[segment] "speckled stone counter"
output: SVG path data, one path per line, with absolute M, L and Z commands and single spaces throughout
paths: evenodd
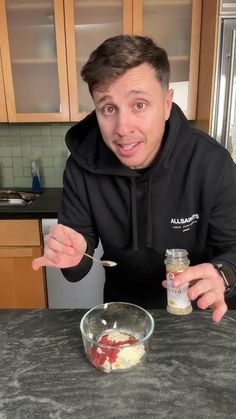
M 184 317 L 173 316 L 164 311 L 150 310 L 155 320 L 155 327 L 150 358 L 144 364 L 129 372 L 105 374 L 92 367 L 85 358 L 79 325 L 84 310 L 0 310 L 0 419 L 63 419 L 67 418 L 74 419 L 117 419 L 121 418 L 132 419 L 158 418 L 189 419 L 197 418 L 226 419 L 236 418 L 236 311 L 229 311 L 220 324 L 212 324 L 209 312 L 196 312 Z

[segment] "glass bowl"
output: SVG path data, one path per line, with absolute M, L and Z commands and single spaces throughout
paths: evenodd
M 133 304 L 122 302 L 111 302 L 96 306 L 88 311 L 81 320 L 80 327 L 86 356 L 93 366 L 105 373 L 126 371 L 135 367 L 144 361 L 150 351 L 150 339 L 153 333 L 154 327 L 154 320 L 150 313 L 141 307 Z

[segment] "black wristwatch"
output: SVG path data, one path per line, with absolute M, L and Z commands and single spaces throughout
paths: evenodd
M 232 268 L 228 266 L 224 266 L 223 264 L 217 263 L 219 264 L 214 264 L 214 266 L 217 270 L 218 272 L 221 276 L 224 282 L 225 286 L 225 294 L 228 294 L 236 285 L 236 279 L 235 274 Z

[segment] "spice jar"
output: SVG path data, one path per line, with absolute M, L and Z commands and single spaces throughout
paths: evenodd
M 178 315 L 183 315 L 188 314 L 192 312 L 192 306 L 187 294 L 189 284 L 185 284 L 180 287 L 174 287 L 173 282 L 174 278 L 180 273 L 187 269 L 190 263 L 187 250 L 183 249 L 167 249 L 165 254 L 166 258 L 164 262 L 166 266 L 167 292 L 167 312 Z

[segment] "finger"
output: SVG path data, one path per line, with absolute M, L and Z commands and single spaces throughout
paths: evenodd
M 217 322 L 221 321 L 221 320 L 226 313 L 228 309 L 228 308 L 225 302 L 223 301 L 221 304 L 217 305 L 217 307 L 213 310 L 212 317 L 212 321 Z
M 42 266 L 43 266 L 42 261 L 40 261 L 44 258 L 43 257 L 39 257 L 39 258 L 33 260 L 32 263 L 32 269 L 36 271 Z
M 32 266 L 33 270 L 37 271 L 40 268 L 44 266 L 54 266 L 56 265 L 45 257 L 43 256 L 38 258 L 37 258 L 32 261 Z
M 162 283 L 163 287 L 166 288 L 167 288 L 167 280 L 163 280 Z
M 77 234 L 78 234 L 76 231 L 69 227 L 63 225 L 57 224 L 59 225 L 54 225 L 50 230 L 49 236 L 53 237 L 56 240 L 67 246 L 71 246 L 72 242 L 71 237 L 73 237 L 74 233 Z
M 198 301 L 197 304 L 200 309 L 204 309 L 208 308 L 212 306 L 216 303 L 216 296 L 214 292 L 212 291 L 210 291 L 201 296 Z
M 48 264 L 48 262 L 50 262 L 54 265 L 56 265 L 60 263 L 61 257 L 63 257 L 63 254 L 59 252 L 57 252 L 52 249 L 48 247 L 47 246 L 44 250 L 44 257 Z
M 50 249 L 54 251 L 55 252 L 68 255 L 70 256 L 74 256 L 75 254 L 75 250 L 73 246 L 72 248 L 73 243 L 70 244 L 72 245 L 65 245 L 56 239 L 51 237 L 48 237 L 45 243 L 46 243 L 45 249 Z
M 32 267 L 34 270 L 38 270 L 39 268 L 43 266 L 47 266 L 58 267 L 60 262 L 60 255 L 55 252 L 52 252 L 48 250 L 47 253 L 48 254 L 51 256 L 49 258 L 48 255 L 44 254 L 44 255 L 38 258 L 35 258 L 32 262 Z
M 72 239 L 72 245 L 75 251 L 75 253 L 82 254 L 85 252 L 86 252 L 87 247 L 87 243 L 83 236 L 81 234 L 77 233 L 76 234 Z
M 189 282 L 195 281 L 197 279 L 216 275 L 215 269 L 212 264 L 208 263 L 204 263 L 194 266 L 188 267 L 185 271 L 178 274 L 173 281 L 174 288 L 175 287 L 177 287 Z
M 56 225 L 52 231 L 49 238 L 51 247 L 56 251 L 68 254 L 69 256 L 73 256 L 77 254 L 82 254 L 86 251 L 87 247 L 87 243 L 82 235 L 73 229 L 69 227 L 61 225 Z M 52 239 L 55 239 L 55 242 L 51 242 Z M 59 243 L 60 244 L 66 247 L 60 247 Z
M 190 300 L 194 300 L 198 297 L 212 289 L 211 283 L 208 280 L 204 279 L 200 279 L 202 280 L 198 280 L 195 284 L 190 286 L 188 293 L 188 296 Z

